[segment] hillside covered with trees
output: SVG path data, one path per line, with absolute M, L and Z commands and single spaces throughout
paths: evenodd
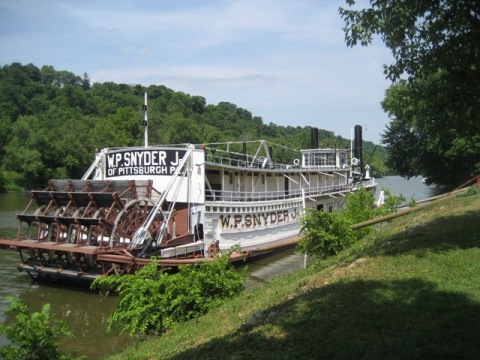
M 0 68 L 0 191 L 39 188 L 43 188 L 50 178 L 80 178 L 92 161 L 96 148 L 142 145 L 144 137 L 143 128 L 143 110 L 144 92 L 148 93 L 149 144 L 204 143 L 262 139 L 295 149 L 308 148 L 310 144 L 310 127 L 279 126 L 273 123 L 264 124 L 262 118 L 231 103 L 221 102 L 216 105 L 207 104 L 205 98 L 174 91 L 162 85 L 149 86 L 118 84 L 111 82 L 92 84 L 87 74 L 80 76 L 68 71 L 59 71 L 48 65 L 39 68 L 32 64 L 13 63 Z M 375 176 L 381 176 L 388 170 L 383 166 L 386 156 L 384 149 L 369 142 L 364 143 L 364 155 L 366 160 L 373 156 L 370 162 Z M 320 146 L 350 147 L 350 139 L 345 139 L 329 131 L 319 129 Z

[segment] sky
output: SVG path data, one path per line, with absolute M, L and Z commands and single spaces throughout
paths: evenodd
M 344 40 L 343 23 L 338 12 L 339 7 L 346 6 L 344 0 L 130 0 L 0 0 L 0 67 L 17 61 L 24 65 L 31 63 L 40 68 L 44 65 L 51 65 L 57 70 L 66 70 L 82 77 L 86 73 L 92 82 L 111 82 L 145 86 L 160 85 L 195 96 L 204 96 L 208 105 L 229 102 L 262 118 L 265 124 L 273 123 L 282 126 L 312 126 L 331 131 L 348 139 L 355 124 L 363 126 L 363 139 L 378 144 L 389 120 L 379 105 L 390 82 L 384 78 L 383 65 L 392 63 L 392 55 L 380 40 L 367 47 L 348 48 Z

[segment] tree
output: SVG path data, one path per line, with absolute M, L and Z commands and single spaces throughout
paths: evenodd
M 16 321 L 10 325 L 0 325 L 0 332 L 5 333 L 11 344 L 0 348 L 0 358 L 7 360 L 41 360 L 52 359 L 65 360 L 74 358 L 72 354 L 64 353 L 60 350 L 59 343 L 62 336 L 67 336 L 74 339 L 74 336 L 63 320 L 57 320 L 51 314 L 50 304 L 44 304 L 40 312 L 35 312 L 30 315 L 27 306 L 20 300 L 13 297 L 8 297 L 11 302 L 7 312 L 16 314 Z
M 480 3 L 476 0 L 433 0 L 429 1 L 371 0 L 368 8 L 357 10 L 340 9 L 340 14 L 345 22 L 345 39 L 348 46 L 369 45 L 377 34 L 391 51 L 395 60 L 393 64 L 383 66 L 386 76 L 394 82 L 381 105 L 392 119 L 381 139 L 389 151 L 389 165 L 401 175 L 407 177 L 419 174 L 426 175 L 429 183 L 451 187 L 462 183 L 480 171 L 480 65 Z M 355 0 L 346 0 L 348 5 L 354 6 Z
M 104 119 L 99 119 L 95 126 L 91 132 L 91 143 L 99 148 L 108 147 L 131 146 L 141 144 L 141 125 L 140 118 L 131 107 L 127 107 L 123 108 L 119 108 L 115 114 L 109 115 Z
M 449 186 L 460 185 L 480 171 L 480 119 L 478 115 L 472 114 L 472 108 L 464 103 L 461 99 L 461 94 L 448 88 L 448 85 L 444 79 L 443 74 L 440 72 L 428 78 L 416 80 L 414 91 L 405 81 L 391 86 L 386 93 L 382 106 L 394 120 L 389 124 L 383 138 L 390 156 L 387 162 L 389 166 L 396 169 L 403 175 L 408 177 L 423 174 L 429 183 L 434 182 L 439 185 Z
M 48 170 L 45 165 L 45 157 L 50 151 L 50 143 L 46 129 L 42 127 L 41 120 L 35 116 L 26 116 L 20 118 L 12 127 L 12 139 L 5 148 L 4 169 L 8 171 L 13 171 L 21 175 L 24 183 L 22 184 L 24 188 L 30 188 L 45 184 L 48 179 Z

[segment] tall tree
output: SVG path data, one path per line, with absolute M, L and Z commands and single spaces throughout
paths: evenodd
M 90 134 L 91 143 L 98 148 L 140 145 L 141 143 L 141 127 L 140 116 L 136 116 L 134 108 L 129 107 L 119 108 L 115 114 L 109 115 L 104 119 L 100 119 L 92 130 Z
M 389 165 L 403 176 L 408 177 L 420 173 L 426 175 L 429 183 L 451 187 L 460 184 L 480 171 L 480 2 L 476 0 L 440 0 L 418 1 L 390 0 L 369 0 L 370 7 L 355 10 L 340 8 L 339 12 L 345 23 L 345 39 L 348 46 L 370 45 L 375 35 L 379 35 L 387 47 L 391 49 L 395 62 L 384 66 L 385 75 L 394 82 L 381 105 L 392 119 L 382 137 L 389 152 Z M 355 5 L 355 0 L 345 0 L 351 8 Z

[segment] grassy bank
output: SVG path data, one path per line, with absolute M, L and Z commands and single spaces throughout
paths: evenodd
M 378 226 L 372 234 L 339 255 L 322 262 L 310 269 L 288 275 L 262 287 L 248 292 L 212 313 L 197 320 L 177 327 L 163 336 L 137 345 L 109 359 L 270 359 L 349 359 L 368 358 L 397 359 L 475 359 L 480 352 L 480 194 L 460 198 L 455 196 L 440 200 L 426 208 Z

